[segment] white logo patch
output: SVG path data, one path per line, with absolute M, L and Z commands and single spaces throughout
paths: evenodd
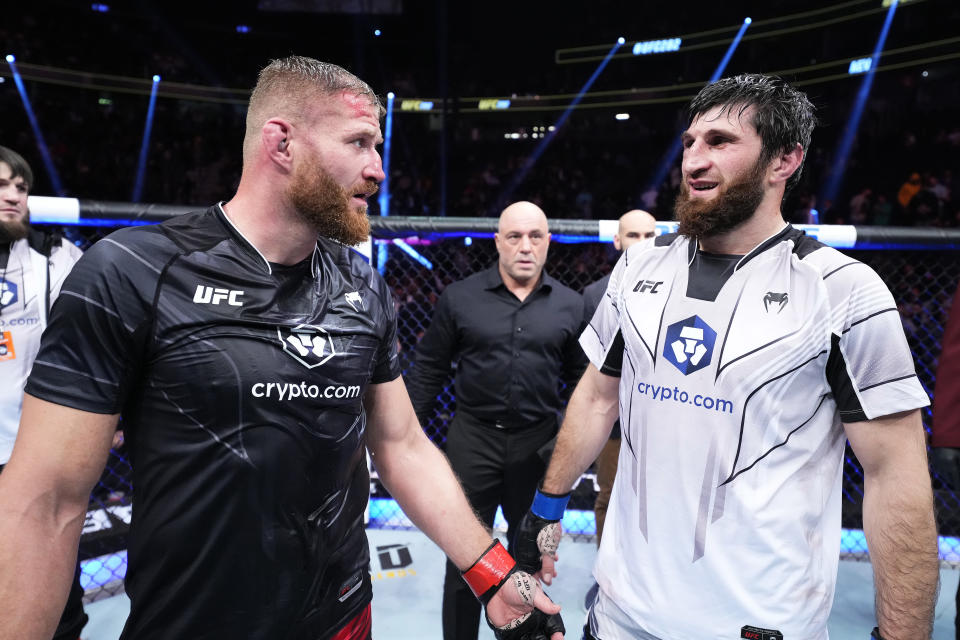
M 336 353 L 331 339 L 324 329 L 310 325 L 299 325 L 292 329 L 277 328 L 277 334 L 285 352 L 309 369 L 314 368 L 330 360 Z
M 241 290 L 230 290 L 223 288 L 216 288 L 202 285 L 198 285 L 192 301 L 198 304 L 209 304 L 218 305 L 225 300 L 231 306 L 241 307 L 242 303 L 239 299 L 245 292 Z
M 362 308 L 362 300 L 359 292 L 357 291 L 345 294 L 345 301 L 352 307 L 354 311 L 358 311 L 361 306 Z

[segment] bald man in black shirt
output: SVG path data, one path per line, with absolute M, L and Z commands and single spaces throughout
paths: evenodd
M 517 202 L 502 211 L 495 240 L 499 256 L 497 265 L 447 287 L 437 304 L 430 326 L 418 346 L 416 365 L 408 382 L 414 407 L 423 424 L 428 419 L 454 359 L 459 360 L 455 383 L 457 409 L 448 431 L 445 451 L 472 505 L 486 525 L 492 528 L 497 507 L 501 505 L 508 524 L 508 539 L 528 507 L 546 465 L 538 453 L 556 434 L 562 403 L 559 391 L 561 380 L 575 381 L 587 363 L 577 340 L 584 325 L 582 297 L 543 271 L 550 240 L 546 215 L 531 202 Z M 462 586 L 456 567 L 448 562 L 444 589 L 443 628 L 445 640 L 476 639 L 480 612 L 476 602 Z

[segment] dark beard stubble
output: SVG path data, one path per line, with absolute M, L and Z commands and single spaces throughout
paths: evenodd
M 690 238 L 702 238 L 722 234 L 733 230 L 751 218 L 763 199 L 763 180 L 765 172 L 765 164 L 758 160 L 751 171 L 741 180 L 722 189 L 716 198 L 707 202 L 690 198 L 690 187 L 686 182 L 682 183 L 681 188 L 675 207 L 675 218 L 679 221 L 678 232 Z
M 28 213 L 23 219 L 15 221 L 4 221 L 0 222 L 0 243 L 7 243 L 16 241 L 27 237 L 30 228 L 29 217 Z

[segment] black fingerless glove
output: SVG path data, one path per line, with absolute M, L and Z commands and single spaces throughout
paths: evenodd
M 569 492 L 562 495 L 545 493 L 538 490 L 530 510 L 524 516 L 515 535 L 511 549 L 521 570 L 534 575 L 542 569 L 541 555 L 545 552 L 541 547 L 539 538 L 542 531 L 546 528 L 560 522 L 570 496 Z M 547 551 L 552 555 L 556 551 L 555 547 Z
M 554 633 L 559 632 L 565 635 L 565 627 L 559 614 L 548 615 L 535 608 L 530 616 L 516 627 L 511 629 L 501 629 L 493 626 L 488 619 L 488 624 L 492 629 L 497 640 L 549 640 Z

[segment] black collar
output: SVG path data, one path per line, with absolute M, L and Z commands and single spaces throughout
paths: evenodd
M 805 235 L 805 232 L 792 226 L 789 222 L 780 232 L 762 242 L 742 257 L 738 263 L 734 270 L 739 270 L 748 262 L 762 253 L 784 241 L 791 240 L 795 242 L 799 238 Z M 688 237 L 688 264 L 692 262 L 698 250 L 698 239 L 693 237 Z
M 494 265 L 481 273 L 482 282 L 484 290 L 492 290 L 501 287 L 507 288 L 499 271 L 499 264 L 494 262 Z M 533 292 L 539 291 L 542 287 L 548 293 L 558 281 L 553 278 L 543 269 L 538 285 L 534 288 Z

